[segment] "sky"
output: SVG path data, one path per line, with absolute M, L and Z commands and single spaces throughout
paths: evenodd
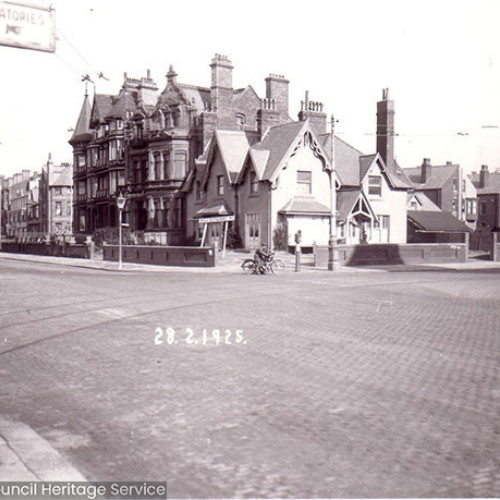
M 0 46 L 0 175 L 9 176 L 23 169 L 40 170 L 50 152 L 55 163 L 72 162 L 72 149 L 68 143 L 79 114 L 85 92 L 82 76 L 88 74 L 96 84 L 89 84 L 88 93 L 118 94 L 123 82 L 123 73 L 138 78 L 145 76 L 148 69 L 161 90 L 165 87 L 168 68 L 172 63 L 179 82 L 210 87 L 210 61 L 215 53 L 228 55 L 233 64 L 233 88 L 251 85 L 261 97 L 265 96 L 265 77 L 272 73 L 285 75 L 290 81 L 290 115 L 296 118 L 307 89 L 311 100 L 323 102 L 327 113 L 337 119 L 336 134 L 365 154 L 375 152 L 376 102 L 382 98 L 382 88 L 389 88 L 389 97 L 395 101 L 395 154 L 402 167 L 415 167 L 428 157 L 435 166 L 450 161 L 461 164 L 468 173 L 486 163 L 492 171 L 500 167 L 500 0 L 310 0 L 303 2 L 288 0 L 141 0 L 52 0 L 56 18 L 56 53 L 51 53 Z M 49 1 L 41 0 L 37 3 L 48 7 Z M 108 80 L 97 77 L 101 71 Z

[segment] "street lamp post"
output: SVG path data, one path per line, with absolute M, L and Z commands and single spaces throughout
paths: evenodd
M 126 200 L 126 198 L 122 195 L 121 191 L 117 198 L 117 205 L 119 213 L 118 217 L 119 233 L 119 270 L 123 269 L 122 268 L 122 212 L 125 206 Z

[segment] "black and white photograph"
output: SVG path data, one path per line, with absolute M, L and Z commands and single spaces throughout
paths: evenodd
M 251 0 L 0 0 L 0 499 L 190 499 L 499 498 L 500 494 L 500 0 Z

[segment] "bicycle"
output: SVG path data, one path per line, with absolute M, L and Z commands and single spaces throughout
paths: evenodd
M 263 274 L 269 273 L 276 274 L 283 274 L 286 270 L 286 264 L 282 259 L 278 258 L 274 258 L 274 254 L 271 254 L 265 262 L 263 268 L 264 271 Z M 254 258 L 249 258 L 244 260 L 241 266 L 244 271 L 253 274 L 259 274 L 259 270 L 256 262 Z

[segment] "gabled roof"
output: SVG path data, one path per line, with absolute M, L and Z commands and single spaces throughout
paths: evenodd
M 443 187 L 456 172 L 458 167 L 460 168 L 458 164 L 445 165 L 431 166 L 431 174 L 427 182 L 421 184 L 421 167 L 407 168 L 403 169 L 405 173 L 417 189 L 439 189 Z
M 134 111 L 138 108 L 134 98 L 130 93 L 125 91 L 121 93 L 118 97 L 112 99 L 112 106 L 108 113 L 104 116 L 107 120 L 112 118 L 125 120 L 127 117 L 127 111 Z
M 297 196 L 290 199 L 279 211 L 281 213 L 293 215 L 325 215 L 329 216 L 331 212 L 330 208 L 316 200 L 313 196 L 304 196 L 304 197 Z
M 73 134 L 69 142 L 71 144 L 78 142 L 84 141 L 91 140 L 93 136 L 91 129 L 90 131 L 91 108 L 88 96 L 86 93 L 82 107 Z
M 112 107 L 113 103 L 113 95 L 95 94 L 94 99 L 92 110 L 91 121 L 94 122 L 102 122 L 110 111 Z
M 365 205 L 373 218 L 377 221 L 377 217 L 373 210 L 369 201 L 363 191 L 359 189 L 341 189 L 337 194 L 337 219 L 340 221 L 346 221 L 351 214 L 356 204 L 360 202 Z
M 361 156 L 359 160 L 360 182 L 362 182 L 363 181 L 371 166 L 375 160 L 377 156 L 377 154 L 370 154 L 372 155 L 367 155 Z
M 305 122 L 293 122 L 286 124 L 277 126 L 270 128 L 264 138 L 252 147 L 252 149 L 259 150 L 265 150 L 269 151 L 268 161 L 263 175 L 263 179 L 271 179 L 280 166 L 282 161 L 292 146 L 299 133 L 305 126 Z
M 241 170 L 242 170 L 247 153 L 250 146 L 245 132 L 241 131 L 224 131 L 218 130 L 215 134 L 216 140 L 225 166 L 231 181 L 231 182 L 235 182 Z
M 334 151 L 335 159 L 334 165 L 343 186 L 360 186 L 359 163 L 359 158 L 364 154 L 335 135 Z M 329 157 L 331 156 L 331 134 L 325 134 L 321 136 L 324 148 Z
M 408 219 L 417 229 L 417 231 L 428 232 L 458 232 L 460 233 L 473 231 L 466 224 L 447 212 L 441 211 L 414 211 L 408 210 Z
M 203 154 L 197 161 L 198 165 L 206 164 L 203 174 L 203 184 L 207 182 L 210 170 L 211 160 L 217 148 L 219 152 L 230 183 L 236 183 L 243 168 L 244 164 L 250 145 L 247 137 L 244 131 L 235 131 L 217 130 Z

